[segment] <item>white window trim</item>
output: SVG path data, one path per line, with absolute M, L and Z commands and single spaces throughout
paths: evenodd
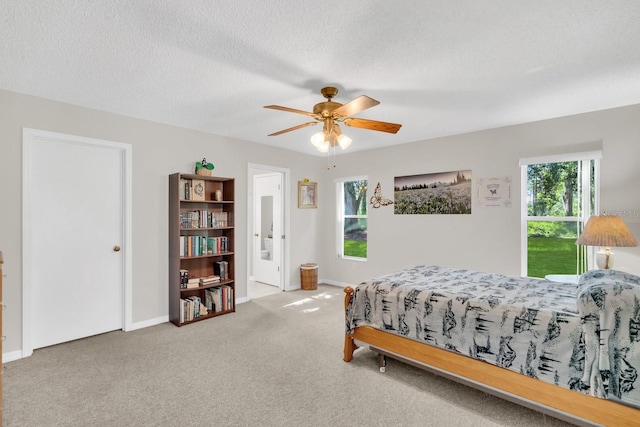
M 587 160 L 600 160 L 602 157 L 602 150 L 595 150 L 595 151 L 571 153 L 558 154 L 545 156 L 532 157 L 524 158 L 520 158 L 519 162 L 519 166 L 526 166 L 532 164 L 557 163 Z
M 598 214 L 600 210 L 599 204 L 600 192 L 600 160 L 602 157 L 602 150 L 585 152 L 560 154 L 545 156 L 525 158 L 520 158 L 519 163 L 521 171 L 521 276 L 527 277 L 528 271 L 528 241 L 527 237 L 528 227 L 528 220 L 541 219 L 545 221 L 573 221 L 577 222 L 582 221 L 585 225 L 591 213 L 583 211 L 583 217 L 531 217 L 527 215 L 527 195 L 528 187 L 527 166 L 533 164 L 539 164 L 594 160 L 595 189 L 594 206 L 594 214 Z M 590 189 L 589 174 L 582 174 L 582 199 L 587 201 L 590 197 L 589 193 Z M 595 247 L 587 248 L 587 265 L 589 269 L 595 264 Z
M 343 183 L 346 182 L 364 180 L 368 181 L 368 176 L 364 175 L 356 176 L 338 178 L 334 179 L 336 191 L 336 238 L 335 240 L 336 244 L 335 248 L 336 258 L 357 261 L 367 261 L 367 258 L 353 257 L 344 255 L 344 223 L 343 219 L 344 205 L 344 190 Z M 362 216 L 357 215 L 348 217 L 360 217 L 365 218 Z M 366 218 L 368 219 L 368 209 Z

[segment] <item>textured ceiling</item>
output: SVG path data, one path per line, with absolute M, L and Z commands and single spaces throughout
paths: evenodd
M 397 135 L 345 127 L 342 131 L 354 139 L 349 151 L 387 146 L 626 105 L 640 103 L 640 0 L 572 0 L 502 1 L 494 0 L 390 1 L 208 0 L 1 0 L 0 5 L 0 88 L 78 105 L 318 155 L 308 139 L 320 126 L 314 126 L 270 138 L 267 134 L 310 121 L 306 116 L 261 108 L 271 103 L 311 112 L 314 104 L 323 100 L 319 89 L 330 84 L 340 89 L 335 101 L 344 103 L 364 93 L 381 104 L 355 116 L 404 124 Z

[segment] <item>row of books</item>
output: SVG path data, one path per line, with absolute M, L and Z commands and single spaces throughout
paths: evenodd
M 190 289 L 197 288 L 201 286 L 205 286 L 220 282 L 220 276 L 216 275 L 211 275 L 203 277 L 190 277 L 188 269 L 180 269 L 180 289 Z
M 210 313 L 216 313 L 226 311 L 233 310 L 234 306 L 234 288 L 228 285 L 224 285 L 218 287 L 210 288 L 205 290 L 205 302 L 203 303 L 201 297 L 197 296 L 192 296 L 180 299 L 180 322 L 182 323 L 194 320 L 202 316 L 205 316 Z
M 232 217 L 229 212 L 215 211 L 204 209 L 200 210 L 180 211 L 180 215 L 179 219 L 181 228 L 218 228 L 232 226 L 231 221 Z
M 218 261 L 213 263 L 214 270 L 214 274 L 219 276 L 221 280 L 229 280 L 229 269 L 228 262 L 223 260 L 224 261 Z
M 192 296 L 180 300 L 180 323 L 191 321 L 200 317 L 208 314 L 209 310 L 206 305 L 202 303 L 201 298 L 197 296 Z
M 211 312 L 215 313 L 225 311 L 232 310 L 234 306 L 234 288 L 228 285 L 222 285 L 222 286 L 211 288 L 205 290 L 205 308 Z
M 228 237 L 224 236 L 211 237 L 203 236 L 180 236 L 180 247 L 179 249 L 180 257 L 190 257 L 225 253 L 230 251 L 229 245 L 230 241 Z

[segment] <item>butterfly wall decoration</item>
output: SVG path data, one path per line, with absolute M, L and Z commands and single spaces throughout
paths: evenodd
M 376 186 L 374 191 L 374 195 L 371 197 L 369 202 L 372 207 L 374 208 L 378 208 L 381 206 L 385 206 L 392 205 L 393 201 L 389 199 L 384 198 L 381 193 L 381 186 L 379 182 L 378 182 Z

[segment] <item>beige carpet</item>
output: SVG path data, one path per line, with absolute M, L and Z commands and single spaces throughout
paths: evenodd
M 564 426 L 568 424 L 390 359 L 385 373 L 379 373 L 374 353 L 366 349 L 358 350 L 351 364 L 342 361 L 344 323 L 342 289 L 320 284 L 317 291 L 295 291 L 263 297 L 238 306 L 236 313 L 182 327 L 165 324 L 126 333 L 118 331 L 38 350 L 31 357 L 6 364 L 4 379 L 4 417 L 6 426 L 381 426 Z

